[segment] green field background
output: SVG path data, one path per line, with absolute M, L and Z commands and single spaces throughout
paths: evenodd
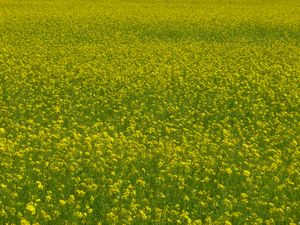
M 296 0 L 206 0 L 173 1 L 169 0 L 110 0 L 106 1 L 54 0 L 0 0 L 0 224 L 150 224 L 298 224 L 300 220 L 300 48 L 300 2 Z

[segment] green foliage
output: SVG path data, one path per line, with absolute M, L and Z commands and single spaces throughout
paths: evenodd
M 213 0 L 205 1 L 191 0 L 187 1 L 157 0 L 62 1 L 58 0 L 49 1 L 35 0 L 28 1 L 0 0 L 0 224 L 235 224 L 295 224 L 299 223 L 300 169 L 300 107 L 299 103 L 300 65 L 300 8 L 297 0 L 281 1 L 240 0 L 222 1 Z

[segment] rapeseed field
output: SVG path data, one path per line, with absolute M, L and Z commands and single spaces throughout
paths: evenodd
M 300 1 L 294 0 L 67 0 L 0 0 L 0 212 L 0 224 L 32 225 L 55 224 L 93 224 L 97 225 L 124 224 L 148 225 L 171 224 L 257 224 L 283 224 L 296 225 L 300 220 Z

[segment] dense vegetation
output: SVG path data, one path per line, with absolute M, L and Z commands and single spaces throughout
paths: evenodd
M 153 0 L 66 1 L 60 0 L 0 0 L 0 224 L 252 224 L 297 224 L 300 220 L 300 98 L 300 3 L 296 0 L 279 1 L 239 0 L 197 0 L 191 1 Z

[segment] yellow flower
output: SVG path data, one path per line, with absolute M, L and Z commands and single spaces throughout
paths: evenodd
M 12 194 L 11 192 L 11 197 L 13 198 L 17 198 L 18 197 L 18 193 L 17 192 L 13 192 Z
M 148 220 L 146 219 L 148 218 L 146 214 L 143 210 L 139 210 L 140 217 L 144 220 Z
M 245 177 L 249 177 L 251 175 L 250 171 L 246 170 L 245 171 L 244 169 L 243 174 Z
M 212 220 L 211 217 L 208 216 L 205 220 L 206 223 L 208 224 L 212 224 Z
M 83 216 L 82 212 L 78 211 L 77 212 L 76 210 L 75 215 L 77 218 L 82 218 Z
M 184 201 L 190 201 L 190 199 L 187 194 L 186 196 L 185 194 Z
M 47 201 L 51 201 L 52 199 L 53 198 L 49 195 L 47 195 L 46 198 Z
M 95 199 L 92 195 L 90 198 L 91 203 L 93 203 Z
M 7 214 L 5 210 L 3 208 L 0 212 L 0 215 L 2 218 L 7 216 Z
M 35 206 L 31 203 L 28 203 L 26 207 L 27 210 L 33 215 L 37 214 L 36 213 L 36 209 Z
M 81 190 L 76 190 L 76 191 L 79 197 L 80 196 L 81 197 L 85 195 L 85 192 Z
M 51 220 L 50 214 L 49 216 L 44 210 L 41 210 L 41 213 L 42 217 L 46 219 L 47 220 Z
M 193 224 L 196 225 L 201 225 L 202 223 L 201 219 L 196 219 L 198 220 L 193 221 Z
M 217 185 L 219 189 L 224 189 L 226 187 L 224 185 L 220 184 Z
M 228 175 L 231 175 L 233 172 L 231 168 L 226 168 L 225 171 Z
M 59 202 L 63 207 L 66 203 L 66 201 L 61 199 L 60 198 Z
M 23 225 L 30 225 L 31 224 L 28 220 L 24 219 L 21 219 L 20 224 Z
M 70 195 L 68 199 L 68 203 L 70 204 L 74 204 L 75 203 L 75 199 L 74 195 Z
M 43 190 L 44 188 L 44 187 L 40 181 L 36 181 L 36 182 L 38 189 Z
M 245 193 L 241 193 L 241 196 L 243 199 L 248 197 L 249 196 Z

